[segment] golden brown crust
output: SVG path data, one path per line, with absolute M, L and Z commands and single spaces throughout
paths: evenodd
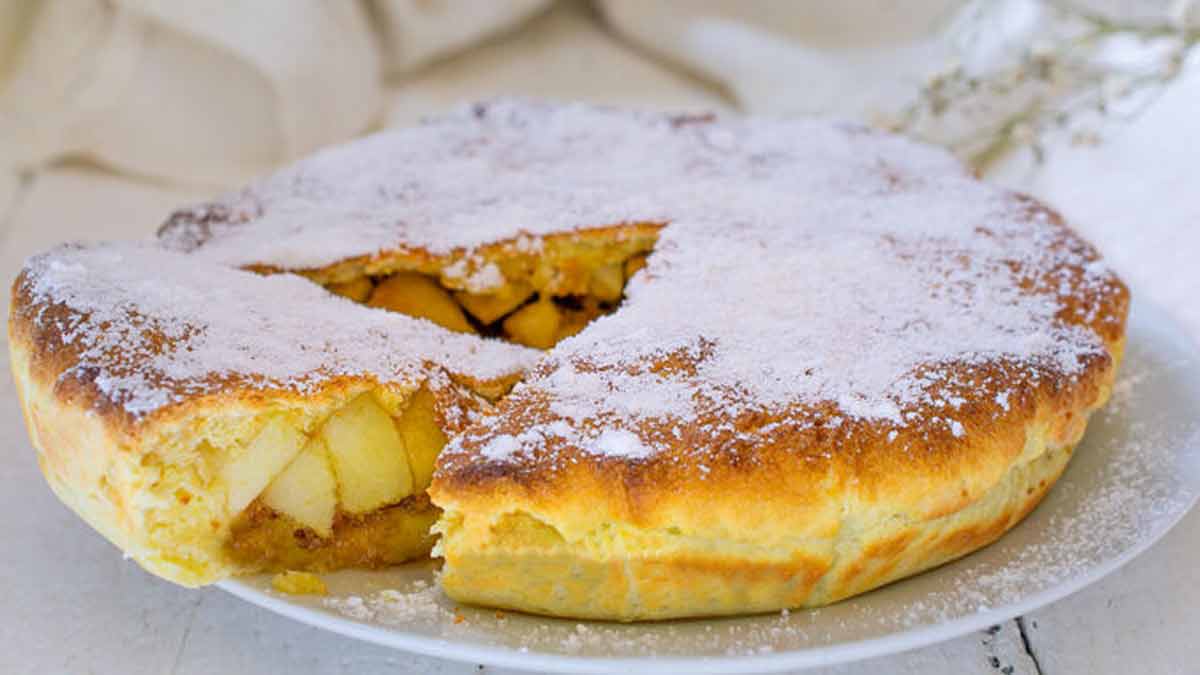
M 666 439 L 665 447 L 650 457 L 633 460 L 600 456 L 568 443 L 552 442 L 515 462 L 488 459 L 482 451 L 491 440 L 555 419 L 551 401 L 522 393 L 501 401 L 497 417 L 461 437 L 461 443 L 443 458 L 430 495 L 446 512 L 441 524 L 445 589 L 459 601 L 586 618 L 646 619 L 733 613 L 832 602 L 953 559 L 993 541 L 1027 514 L 1061 473 L 1091 414 L 1107 400 L 1123 350 L 1129 295 L 1118 281 L 1057 299 L 1064 305 L 1058 319 L 1090 329 L 1106 341 L 1107 352 L 1084 355 L 1078 373 L 1041 372 L 1035 378 L 1020 364 L 997 360 L 929 365 L 953 373 L 956 384 L 936 391 L 966 401 L 955 412 L 964 434 L 934 424 L 940 409 L 930 405 L 912 410 L 924 423 L 900 428 L 875 420 L 845 419 L 834 406 L 794 406 L 775 413 L 717 411 L 688 423 L 675 419 L 641 422 L 639 436 Z M 513 535 L 503 523 L 514 515 L 532 519 L 553 543 L 546 551 L 522 552 L 523 535 Z M 1099 257 L 1046 208 L 1026 199 L 1030 213 L 1045 213 L 1060 235 L 1054 242 L 1087 262 Z M 1082 266 L 1030 274 L 1024 285 L 1032 293 L 1054 293 L 1055 280 L 1083 275 Z M 650 368 L 693 373 L 705 356 L 668 354 Z M 571 590 L 554 594 L 550 587 L 571 570 Z M 782 562 L 761 562 L 782 552 L 790 552 Z M 694 448 L 716 448 L 698 459 Z M 528 566 L 545 576 L 515 572 Z
M 336 153 L 244 194 L 245 214 L 220 205 L 182 213 L 155 250 L 128 248 L 75 257 L 66 249 L 37 259 L 15 282 L 9 328 L 14 376 L 43 471 L 61 498 L 120 547 L 157 574 L 191 586 L 274 565 L 323 567 L 384 564 L 424 550 L 430 540 L 419 531 L 435 510 L 421 499 L 371 518 L 339 521 L 337 539 L 319 547 L 294 536 L 295 524 L 256 505 L 240 521 L 228 509 L 219 470 L 276 415 L 308 435 L 349 400 L 370 391 L 392 415 L 419 386 L 434 391 L 441 427 L 454 438 L 428 494 L 441 507 L 446 589 L 457 599 L 572 616 L 629 619 L 735 613 L 832 602 L 963 554 L 994 540 L 1034 506 L 1061 471 L 1093 412 L 1108 396 L 1123 344 L 1129 292 L 1055 213 L 1027 198 L 975 188 L 949 160 L 867 132 L 773 124 L 709 129 L 709 118 L 664 130 L 660 121 L 612 122 L 608 113 L 556 121 L 550 139 L 530 138 L 525 112 L 501 110 L 496 127 L 469 128 L 384 140 L 360 158 Z M 324 285 L 406 270 L 435 275 L 446 287 L 474 293 L 490 279 L 517 279 L 543 292 L 577 294 L 590 282 L 584 253 L 609 266 L 648 249 L 658 236 L 666 243 L 639 275 L 639 300 L 576 338 L 541 361 L 524 385 L 492 406 L 534 361 L 528 350 L 440 332 L 420 322 L 390 323 L 290 276 L 232 275 L 234 265 L 266 274 L 288 269 Z M 448 175 L 495 164 L 521 199 L 542 199 L 529 214 L 556 224 L 559 207 L 577 218 L 656 210 L 661 197 L 675 219 L 613 216 L 606 227 L 534 226 L 536 242 L 510 223 L 493 230 L 476 219 L 503 195 L 485 195 L 458 222 L 470 247 L 428 225 L 470 192 L 446 192 L 401 161 L 392 185 L 344 168 L 388 156 L 389 143 L 431 159 Z M 754 325 L 749 345 L 724 320 L 760 291 L 770 290 L 776 307 L 792 302 L 791 265 L 815 267 L 806 299 L 826 320 L 853 303 L 845 288 L 869 292 L 873 313 L 899 316 L 914 303 L 913 324 L 856 323 L 865 339 L 842 351 L 799 312 Z M 839 217 L 811 229 L 756 217 L 766 201 L 791 199 L 798 183 L 845 209 L 908 209 L 903 218 L 876 220 L 853 232 Z M 211 310 L 201 299 L 178 313 L 175 297 L 188 296 L 220 270 L 225 300 L 268 325 L 290 327 L 273 350 L 257 351 L 237 312 Z M 298 372 L 270 367 L 307 336 L 308 323 L 288 322 L 290 291 L 302 295 L 309 315 L 343 310 L 351 331 L 329 323 L 301 351 L 317 355 Z M 922 394 L 902 401 L 886 383 L 857 388 L 835 384 L 850 359 L 865 359 L 877 336 L 899 355 L 869 362 Z M 596 137 L 617 146 L 616 160 L 643 159 L 656 183 L 641 194 L 611 166 L 589 164 Z M 577 414 L 564 414 L 542 383 L 559 373 L 565 387 L 606 372 Z M 145 302 L 152 262 L 209 264 Z M 331 264 L 324 250 L 272 254 L 272 233 L 290 232 L 293 217 L 303 241 L 346 253 Z M 632 317 L 685 325 L 685 332 L 658 331 L 649 345 L 621 341 Z M 558 423 L 565 435 L 543 434 L 516 462 L 492 444 Z M 805 388 L 803 339 L 817 344 L 830 384 Z M 717 299 L 697 321 L 673 311 L 699 288 Z M 286 307 L 276 312 L 238 297 L 238 285 L 255 285 Z M 382 345 L 407 349 L 416 338 L 427 348 L 404 363 L 375 359 Z M 602 452 L 581 429 L 625 432 L 626 445 Z M 814 257 L 773 256 L 767 275 L 751 269 L 761 251 L 788 251 L 813 245 Z M 616 133 L 631 129 L 673 149 L 663 160 Z M 132 278 L 144 294 L 123 295 L 121 256 L 144 264 Z M 685 404 L 640 414 L 667 383 Z M 735 252 L 736 269 L 703 251 L 707 236 Z M 603 407 L 633 380 L 642 389 L 620 409 Z M 347 218 L 331 236 L 313 225 L 330 212 Z M 968 323 L 994 311 L 1012 310 L 976 334 Z M 756 389 L 754 379 L 780 365 L 776 389 Z M 806 201 L 780 201 L 789 218 L 812 207 Z M 841 401 L 872 398 L 865 414 L 850 413 Z M 241 260 L 243 243 L 251 247 L 274 264 Z M 90 293 L 88 273 L 107 280 L 106 293 Z M 909 232 L 903 222 L 929 215 L 932 226 Z M 371 220 L 376 199 L 397 222 Z M 922 201 L 950 194 L 949 209 L 940 211 Z M 600 359 L 600 335 L 622 346 Z M 443 247 L 394 246 L 411 236 Z M 834 170 L 825 184 L 823 153 L 832 153 Z M 801 131 L 819 137 L 813 146 L 793 142 Z M 363 333 L 384 338 L 356 351 Z M 130 312 L 114 319 L 115 296 Z M 137 339 L 136 357 L 117 342 Z M 818 296 L 844 290 L 841 303 Z M 402 328 L 403 345 L 385 341 Z M 454 358 L 476 367 L 458 373 Z M 338 232 L 355 241 L 338 249 Z M 894 281 L 908 294 L 888 295 Z M 197 343 L 206 358 L 188 358 Z
M 170 380 L 156 383 L 170 396 L 170 403 L 137 415 L 101 389 L 97 354 L 83 354 L 81 343 L 66 338 L 66 332 L 89 318 L 65 304 L 34 296 L 29 267 L 13 282 L 9 332 L 14 376 L 41 466 L 55 492 L 90 524 L 151 571 L 185 585 L 207 584 L 230 574 L 284 565 L 325 569 L 345 565 L 381 565 L 425 555 L 433 541 L 425 534 L 438 512 L 431 507 L 390 520 L 392 536 L 387 528 L 341 528 L 335 540 L 312 555 L 301 555 L 273 531 L 241 541 L 241 548 L 229 547 L 232 524 L 217 504 L 175 503 L 175 494 L 149 496 L 163 490 L 162 470 L 175 464 L 202 465 L 209 475 L 216 473 L 228 451 L 218 447 L 209 458 L 196 450 L 198 431 L 208 423 L 230 417 L 262 418 L 282 409 L 311 422 L 366 390 L 401 402 L 421 383 L 404 377 L 384 382 L 369 376 L 330 376 L 304 391 L 263 385 L 249 373 L 210 374 L 202 395 Z M 587 282 L 572 276 L 563 261 L 592 249 L 619 258 L 649 247 L 658 225 L 632 224 L 554 236 L 534 254 L 518 252 L 514 242 L 501 242 L 489 248 L 488 258 L 527 275 L 554 276 L 547 282 L 567 286 Z M 499 398 L 521 377 L 519 372 L 489 381 L 429 364 L 427 376 L 441 383 L 435 388 L 443 429 L 454 434 L 479 403 L 450 384 L 454 382 L 486 398 Z M 305 273 L 316 281 L 326 281 L 346 272 L 380 274 L 401 269 L 437 269 L 462 256 L 440 256 L 405 249 L 388 251 Z M 178 509 L 190 510 L 197 520 L 186 537 L 205 540 L 192 545 L 153 540 L 150 521 Z M 188 498 L 214 489 L 199 479 L 176 491 Z M 177 347 L 177 340 L 147 331 L 149 341 L 165 350 Z M 101 356 L 111 366 L 137 368 L 124 353 Z M 251 549 L 264 557 L 252 562 Z
M 534 396 L 513 396 L 502 402 L 484 434 L 465 437 L 461 450 L 445 457 L 434 485 L 435 502 L 486 499 L 496 494 L 531 503 L 554 503 L 577 493 L 581 486 L 604 480 L 595 497 L 605 494 L 610 510 L 639 525 L 658 526 L 673 518 L 682 495 L 695 496 L 695 504 L 711 504 L 711 499 L 724 498 L 733 503 L 756 494 L 776 476 L 792 476 L 798 485 L 823 485 L 839 491 L 844 480 L 873 500 L 894 498 L 920 515 L 954 512 L 992 486 L 1020 455 L 1025 428 L 1035 419 L 1063 417 L 1073 435 L 1086 425 L 1086 413 L 1104 402 L 1122 352 L 1129 301 L 1128 288 L 1115 277 L 1103 287 L 1070 284 L 1071 296 L 1049 290 L 1084 274 L 1083 265 L 1099 259 L 1099 254 L 1065 225 L 1059 215 L 1029 198 L 1021 198 L 1027 217 L 1044 216 L 1054 235 L 1048 247 L 1068 249 L 1082 262 L 1062 269 L 1030 270 L 1023 283 L 1030 293 L 1054 293 L 1062 306 L 1058 319 L 1093 331 L 1105 341 L 1107 351 L 1081 355 L 1079 373 L 1040 371 L 1035 379 L 1024 364 L 1002 360 L 926 364 L 927 372 L 951 372 L 953 379 L 932 391 L 937 396 L 958 396 L 967 402 L 954 413 L 966 432 L 961 437 L 929 423 L 899 428 L 876 420 L 844 418 L 834 404 L 792 406 L 775 412 L 743 411 L 731 415 L 721 410 L 690 423 L 668 418 L 644 430 L 643 436 L 669 439 L 667 451 L 637 462 L 615 461 L 561 443 L 548 452 L 531 454 L 518 463 L 486 460 L 477 452 L 492 436 L 517 433 L 532 424 L 554 419 L 551 402 Z M 648 371 L 693 374 L 706 357 L 701 354 L 670 353 L 645 366 Z M 805 510 L 808 500 L 826 501 L 808 491 L 788 492 L 787 511 Z M 921 421 L 935 419 L 943 408 L 928 403 L 905 410 Z M 698 446 L 719 448 L 701 469 L 690 451 Z M 1001 403 L 996 394 L 1016 391 Z M 776 513 L 765 520 L 779 523 Z
M 318 386 L 302 393 L 289 388 L 264 385 L 256 381 L 253 373 L 209 374 L 206 384 L 212 394 L 196 394 L 173 382 L 160 382 L 173 400 L 145 414 L 135 414 L 101 390 L 95 380 L 98 370 L 96 357 L 83 358 L 78 343 L 63 339 L 65 329 L 87 318 L 61 304 L 39 301 L 32 296 L 29 281 L 30 270 L 26 268 L 13 283 L 8 327 L 10 352 L 22 354 L 26 379 L 48 389 L 58 405 L 84 410 L 102 419 L 105 426 L 135 444 L 160 425 L 173 426 L 210 408 L 237 407 L 255 409 L 283 401 L 298 405 L 313 401 L 345 398 L 346 392 L 378 387 L 390 388 L 402 395 L 420 384 L 420 380 L 399 378 L 386 382 L 367 376 L 340 375 L 323 377 Z M 466 373 L 447 372 L 430 363 L 426 375 L 444 373 L 456 382 L 489 398 L 500 397 L 520 379 L 519 372 L 492 379 L 482 379 Z M 104 361 L 130 367 L 129 360 L 123 353 L 104 356 Z M 174 344 L 170 337 L 153 337 L 166 348 Z
M 566 472 L 575 494 L 569 499 L 542 489 L 531 494 L 529 485 L 448 498 L 438 489 L 436 499 L 447 511 L 442 523 L 443 587 L 457 601 L 552 615 L 628 621 L 769 611 L 835 602 L 960 557 L 993 542 L 1035 508 L 1065 468 L 1090 413 L 1108 398 L 1113 368 L 1100 376 L 1088 404 L 1069 412 L 1043 401 L 1025 421 L 1008 423 L 974 447 L 957 449 L 955 461 L 877 465 L 861 472 L 858 462 L 828 463 L 792 475 L 779 465 L 764 466 L 762 472 L 711 477 L 703 481 L 667 482 L 649 499 L 645 488 L 630 488 L 619 505 L 614 499 L 621 487 L 594 485 L 603 473 L 592 467 Z M 930 487 L 947 487 L 930 501 L 925 494 Z M 646 484 L 626 477 L 624 486 Z M 487 507 L 474 499 L 491 499 Z
M 1088 412 L 1103 402 L 1115 370 L 1113 358 L 1092 358 L 1082 376 L 1029 383 L 999 364 L 974 365 L 959 370 L 978 389 L 960 419 L 969 432 L 964 439 L 926 429 L 904 430 L 886 443 L 883 432 L 860 420 L 831 430 L 820 423 L 831 411 L 794 409 L 773 416 L 753 415 L 732 419 L 735 430 L 752 432 L 774 424 L 774 433 L 760 434 L 753 446 L 706 435 L 713 419 L 684 430 L 676 453 L 666 452 L 646 461 L 626 462 L 596 457 L 576 448 L 558 448 L 554 467 L 534 461 L 518 465 L 449 458 L 439 473 L 435 496 L 452 511 L 537 513 L 569 535 L 591 532 L 596 521 L 618 523 L 646 531 L 673 530 L 685 535 L 783 545 L 790 540 L 832 541 L 844 526 L 842 512 L 897 515 L 918 521 L 950 517 L 977 504 L 1026 453 L 1024 437 L 1034 415 L 1057 420 L 1049 436 L 1054 443 L 1072 443 L 1081 434 Z M 65 308 L 30 304 L 21 279 L 15 284 L 10 333 L 14 375 L 44 472 L 56 493 L 101 532 L 153 571 L 186 584 L 203 583 L 246 566 L 245 561 L 197 570 L 191 557 L 167 555 L 145 536 L 146 513 L 136 506 L 146 486 L 141 476 L 150 439 L 214 409 L 259 410 L 268 406 L 329 407 L 379 383 L 358 377 L 333 380 L 318 394 L 303 395 L 231 386 L 220 396 L 194 397 L 139 420 L 105 399 L 82 371 L 61 377 L 80 362 L 78 354 L 60 338 L 58 321 L 30 321 L 34 314 L 53 317 Z M 969 524 L 942 538 L 954 542 L 954 555 L 914 552 L 916 535 L 892 534 L 864 547 L 863 560 L 842 566 L 849 578 L 834 584 L 826 575 L 833 548 L 819 555 L 800 555 L 786 564 L 746 572 L 759 584 L 761 575 L 792 575 L 787 598 L 799 597 L 795 577 L 812 580 L 804 595 L 837 599 L 979 547 L 1017 521 L 996 516 L 991 525 Z M 706 579 L 722 565 L 688 555 L 680 562 L 667 557 L 647 564 L 655 579 L 670 571 L 683 588 Z M 1119 285 L 1091 326 L 1108 337 L 1121 335 L 1129 293 Z M 984 382 L 1023 387 L 1003 411 L 988 395 Z M 701 467 L 686 452 L 697 442 L 726 448 Z M 460 600 L 517 605 L 475 593 L 452 581 L 448 587 Z M 678 355 L 669 355 L 653 366 L 661 371 L 694 369 L 695 364 Z M 504 411 L 514 430 L 546 410 Z M 603 616 L 602 603 L 591 609 L 562 607 L 552 611 Z M 764 501 L 763 485 L 777 485 L 783 475 L 789 484 Z M 662 606 L 657 612 L 688 614 L 694 609 Z M 1013 505 L 1014 513 L 1025 513 L 1030 505 Z M 890 555 L 910 562 L 878 562 Z M 715 577 L 731 584 L 728 569 Z M 686 571 L 705 570 L 690 582 Z M 1109 345 L 1119 359 L 1120 341 Z M 817 423 L 784 425 L 807 418 Z M 629 616 L 629 607 L 609 616 Z M 448 565 L 449 580 L 459 567 Z
M 441 580 L 447 593 L 455 600 L 554 616 L 629 621 L 740 614 L 824 605 L 858 594 L 961 557 L 996 540 L 1037 506 L 1065 467 L 1072 450 L 1068 447 L 1048 452 L 1031 466 L 1014 471 L 973 505 L 956 514 L 908 525 L 848 543 L 817 541 L 782 556 L 768 549 L 748 550 L 720 541 L 703 541 L 648 553 L 600 557 L 584 546 L 570 546 L 551 535 L 539 542 L 515 541 L 513 537 L 499 537 L 468 546 L 462 540 L 444 545 L 447 563 Z
M 745 413 L 732 418 L 707 418 L 684 424 L 671 420 L 665 424 L 682 428 L 677 440 L 665 451 L 638 462 L 602 457 L 568 445 L 555 445 L 550 452 L 535 454 L 518 463 L 490 461 L 468 450 L 445 457 L 432 490 L 438 504 L 480 508 L 500 497 L 512 507 L 533 512 L 579 508 L 578 518 L 585 520 L 599 509 L 622 521 L 649 528 L 668 527 L 690 517 L 726 523 L 730 532 L 747 532 L 767 524 L 786 533 L 808 532 L 831 515 L 824 512 L 835 495 L 850 491 L 865 502 L 895 502 L 897 508 L 918 517 L 934 517 L 959 510 L 990 488 L 1023 455 L 1026 429 L 1035 420 L 1056 425 L 1055 440 L 1081 435 L 1089 411 L 1103 404 L 1116 369 L 1114 357 L 1093 358 L 1084 375 L 1023 383 L 1015 373 L 1002 377 L 999 365 L 962 366 L 964 381 L 977 389 L 958 416 L 967 431 L 961 438 L 944 429 L 925 427 L 893 430 L 869 420 L 849 420 L 832 429 L 824 420 L 834 417 L 833 411 L 794 408 L 775 415 Z M 514 433 L 534 420 L 553 415 L 548 407 L 517 407 L 506 400 L 500 403 L 495 434 Z M 1006 411 L 993 397 L 998 387 L 1017 387 L 1022 395 L 1009 397 Z M 694 447 L 721 447 L 701 464 L 691 452 Z M 774 486 L 763 509 L 744 509 L 743 504 L 762 502 L 763 485 Z M 1120 342 L 1111 347 L 1119 359 Z M 710 433 L 725 424 L 725 433 Z
M 306 393 L 232 388 L 224 394 L 195 397 L 151 416 L 134 418 L 110 403 L 85 379 L 60 376 L 72 363 L 70 350 L 58 348 L 50 339 L 30 344 L 31 327 L 18 319 L 28 313 L 14 310 L 10 326 L 11 371 L 42 472 L 58 497 L 88 523 L 149 571 L 186 586 L 204 585 L 241 572 L 290 568 L 332 569 L 340 564 L 382 565 L 424 556 L 433 542 L 427 533 L 438 512 L 422 494 L 374 519 L 339 519 L 338 538 L 303 554 L 269 538 L 278 528 L 242 538 L 240 552 L 230 547 L 234 527 L 244 524 L 226 511 L 224 491 L 217 478 L 233 444 L 250 438 L 265 418 L 284 413 L 305 431 L 356 396 L 367 391 L 398 411 L 415 387 L 402 382 L 379 383 L 370 378 L 343 377 L 329 380 L 322 389 Z M 427 380 L 435 396 L 440 425 L 449 431 L 457 430 L 478 402 L 445 380 Z M 245 552 L 257 548 L 265 557 L 254 561 Z

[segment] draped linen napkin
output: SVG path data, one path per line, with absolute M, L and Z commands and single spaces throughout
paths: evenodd
M 287 160 L 363 131 L 378 115 L 381 93 L 379 56 L 365 11 L 358 3 L 311 0 L 257 0 L 251 3 L 196 3 L 143 0 L 48 0 L 37 4 L 0 97 L 0 143 L 5 161 L 32 167 L 63 156 L 82 157 L 124 172 L 163 179 L 232 185 Z
M 1005 66 L 1037 47 L 1037 41 L 1055 21 L 1055 9 L 1065 8 L 1103 20 L 1118 16 L 1121 24 L 1154 28 L 1169 24 L 1200 27 L 1200 3 L 1184 0 L 1073 0 L 1069 3 L 1044 0 L 846 0 L 836 3 L 798 2 L 742 2 L 731 0 L 595 0 L 611 28 L 640 47 L 716 83 L 730 91 L 741 108 L 750 112 L 827 114 L 885 123 L 915 99 L 934 76 L 949 70 L 962 69 L 968 75 L 982 77 Z
M 410 72 L 441 57 L 455 53 L 496 33 L 512 29 L 551 4 L 552 0 L 371 0 L 382 36 L 385 65 L 389 73 L 400 74 Z
M 683 110 L 729 110 L 729 103 L 715 88 L 640 55 L 603 28 L 583 2 L 559 2 L 553 9 L 526 24 L 519 32 L 481 45 L 395 82 L 390 94 L 388 125 L 408 125 L 461 102 L 501 96 L 519 96 L 658 109 Z
M 328 2 L 321 0 L 261 0 L 239 3 L 178 2 L 171 0 L 0 0 L 0 174 L 40 166 L 63 157 L 87 159 L 121 172 L 172 182 L 232 186 L 326 145 L 363 133 L 381 120 L 385 70 L 406 71 L 522 21 L 550 0 L 515 0 L 505 3 L 457 1 L 385 0 Z
M 868 119 L 884 116 L 910 100 L 931 69 L 942 67 L 956 49 L 945 36 L 947 26 L 965 3 L 960 0 L 922 0 L 899 3 L 888 0 L 848 0 L 832 5 L 826 3 L 732 2 L 728 0 L 600 0 L 598 5 L 613 29 L 642 47 L 725 87 L 745 110 L 767 113 L 821 113 Z

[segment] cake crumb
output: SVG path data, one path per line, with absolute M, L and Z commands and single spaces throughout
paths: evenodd
M 276 574 L 272 579 L 272 587 L 280 592 L 292 595 L 328 595 L 328 589 L 323 579 L 318 575 L 308 572 L 289 570 Z

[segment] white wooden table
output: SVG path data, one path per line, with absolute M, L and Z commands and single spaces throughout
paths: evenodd
M 396 652 L 309 628 L 246 604 L 216 589 L 189 591 L 154 578 L 131 563 L 54 499 L 37 469 L 10 382 L 6 377 L 0 387 L 0 542 L 4 542 L 0 565 L 0 673 L 196 674 L 219 673 L 472 673 L 501 671 Z M 917 651 L 816 672 L 953 674 L 1200 673 L 1195 643 L 1200 630 L 1200 516 L 1194 512 L 1152 550 L 1099 584 L 1044 609 L 991 629 Z M 147 235 L 169 209 L 202 194 L 152 187 L 81 168 L 62 168 L 31 175 L 8 190 L 0 187 L 0 277 L 11 281 L 25 256 L 66 239 L 110 239 Z

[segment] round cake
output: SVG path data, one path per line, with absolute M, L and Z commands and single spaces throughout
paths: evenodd
M 152 241 L 63 246 L 29 260 L 14 286 L 9 332 L 13 371 L 41 468 L 60 498 L 146 569 L 184 585 L 201 585 L 246 572 L 387 566 L 430 554 L 444 559 L 439 583 L 457 601 L 559 616 L 627 620 L 736 614 L 827 604 L 962 556 L 995 540 L 1032 510 L 1062 473 L 1092 414 L 1108 397 L 1123 348 L 1128 292 L 1092 249 L 1043 204 L 979 181 L 946 152 L 861 126 L 811 119 L 750 119 L 650 114 L 574 105 L 502 101 L 469 106 L 415 128 L 386 132 L 318 154 L 232 195 L 173 214 Z

